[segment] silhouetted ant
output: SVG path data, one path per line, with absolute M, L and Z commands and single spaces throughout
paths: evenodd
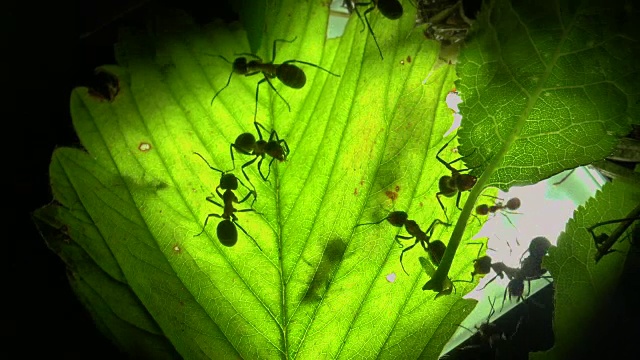
M 259 172 L 264 181 L 268 181 L 272 164 L 274 160 L 285 161 L 289 153 L 289 148 L 286 141 L 279 138 L 276 131 L 272 130 L 268 141 L 264 140 L 261 133 L 260 128 L 268 132 L 264 126 L 257 122 L 254 123 L 260 139 L 256 140 L 253 134 L 249 133 L 244 133 L 238 136 L 234 143 L 230 144 L 230 152 L 233 165 L 233 169 L 235 169 L 235 161 L 233 153 L 233 149 L 242 154 L 256 157 L 241 166 L 242 173 L 255 190 L 255 187 L 245 172 L 245 167 L 249 166 L 255 162 L 259 157 L 258 168 Z M 265 177 L 261 170 L 261 164 L 267 154 L 273 159 L 269 162 L 269 171 Z
M 587 229 L 593 237 L 597 252 L 595 258 L 596 263 L 604 256 L 617 250 L 610 249 L 615 243 L 635 221 L 640 220 L 640 206 L 638 206 L 628 215 L 630 216 L 626 218 L 606 221 L 595 224 Z M 611 224 L 614 223 L 622 223 L 609 235 L 602 233 L 596 236 L 594 229 L 600 226 Z
M 403 8 L 398 0 L 374 0 L 367 2 L 357 2 L 349 0 L 345 0 L 344 3 L 350 12 L 355 11 L 357 15 L 364 27 L 365 22 L 369 31 L 372 36 L 380 54 L 382 60 L 384 59 L 380 48 L 374 33 L 370 25 L 367 15 L 377 7 L 381 14 L 388 19 L 393 20 L 399 19 L 403 14 Z M 358 10 L 357 6 L 369 6 L 362 16 Z M 363 22 L 363 16 L 364 18 L 364 23 Z
M 301 89 L 306 83 L 306 76 L 303 70 L 291 63 L 299 63 L 318 68 L 334 76 L 339 77 L 339 75 L 335 74 L 328 70 L 315 64 L 298 60 L 288 60 L 278 64 L 274 63 L 276 56 L 276 43 L 281 42 L 292 43 L 298 38 L 296 37 L 291 40 L 278 39 L 274 40 L 272 52 L 273 56 L 271 61 L 266 63 L 258 55 L 247 53 L 242 53 L 237 55 L 245 55 L 235 59 L 233 63 L 220 55 L 216 55 L 228 63 L 232 64 L 233 68 L 224 87 L 219 90 L 212 98 L 211 105 L 216 97 L 229 85 L 233 74 L 235 73 L 246 76 L 252 76 L 261 73 L 264 78 L 258 82 L 256 87 L 254 121 L 255 122 L 257 114 L 258 102 L 259 86 L 266 81 L 287 106 L 289 111 L 291 111 L 289 103 L 281 95 L 273 85 L 270 79 L 278 78 L 282 83 L 287 86 L 296 89 Z M 255 59 L 248 61 L 245 56 L 251 57 Z
M 508 266 L 501 262 L 493 263 L 489 256 L 484 256 L 474 260 L 474 270 L 471 274 L 471 280 L 456 280 L 453 282 L 473 282 L 474 275 L 486 275 L 492 270 L 497 274 L 485 284 L 479 291 L 485 288 L 498 277 L 503 278 L 505 274 L 510 281 L 505 290 L 502 306 L 503 306 L 508 293 L 510 301 L 513 296 L 519 301 L 524 299 L 524 282 L 527 280 L 530 293 L 530 282 L 533 280 L 544 278 L 548 281 L 547 277 L 542 276 L 548 271 L 541 266 L 543 258 L 546 254 L 551 244 L 548 239 L 541 237 L 536 237 L 531 242 L 528 250 L 529 256 L 522 261 L 519 268 L 513 268 Z
M 398 234 L 394 237 L 396 241 L 401 247 L 405 246 L 400 242 L 400 239 L 408 240 L 414 238 L 416 239 L 414 244 L 406 248 L 401 252 L 400 259 L 401 265 L 405 273 L 408 275 L 408 273 L 404 267 L 402 260 L 405 252 L 411 249 L 420 243 L 423 248 L 429 255 L 434 264 L 439 265 L 446 248 L 443 242 L 439 240 L 430 241 L 436 224 L 440 224 L 448 226 L 451 225 L 438 219 L 434 220 L 429 227 L 426 232 L 422 231 L 418 224 L 414 221 L 408 219 L 408 213 L 401 211 L 393 211 L 386 217 L 376 222 L 360 224 L 357 224 L 354 228 L 358 226 L 378 224 L 385 220 L 395 227 L 400 227 L 404 226 L 406 231 L 412 236 L 405 236 Z
M 242 230 L 256 245 L 262 251 L 261 247 L 257 244 L 256 240 L 245 231 L 237 222 L 237 218 L 234 212 L 255 212 L 255 208 L 236 210 L 233 204 L 235 203 L 239 204 L 245 202 L 252 194 L 254 197 L 254 203 L 256 198 L 255 192 L 247 187 L 244 183 L 234 175 L 212 167 L 203 156 L 196 152 L 193 153 L 199 156 L 207 165 L 211 169 L 221 173 L 220 183 L 216 188 L 216 194 L 222 200 L 224 205 L 214 201 L 215 197 L 213 195 L 206 198 L 207 201 L 223 208 L 223 214 L 208 214 L 205 220 L 202 231 L 194 236 L 199 236 L 205 231 L 209 218 L 214 217 L 222 219 L 217 227 L 217 235 L 221 244 L 228 247 L 234 246 L 237 242 L 238 235 L 236 226 Z M 250 192 L 240 201 L 233 191 L 237 190 L 238 186 L 238 181 Z M 219 189 L 226 190 L 222 194 Z
M 479 215 L 487 215 L 490 213 L 494 214 L 499 211 L 504 210 L 508 213 L 512 213 L 516 210 L 521 206 L 521 202 L 519 198 L 514 197 L 508 200 L 506 204 L 504 204 L 500 201 L 495 204 L 491 206 L 484 204 L 482 204 L 476 207 L 476 213 Z
M 438 201 L 448 221 L 449 219 L 445 208 L 440 199 L 440 195 L 444 195 L 446 197 L 454 197 L 457 193 L 456 207 L 461 210 L 459 203 L 461 196 L 461 192 L 471 190 L 477 181 L 477 177 L 469 174 L 462 174 L 461 172 L 471 170 L 469 169 L 455 169 L 450 165 L 461 160 L 465 157 L 464 156 L 447 163 L 439 155 L 449 144 L 457 136 L 455 136 L 447 142 L 438 152 L 436 156 L 437 160 L 444 165 L 447 169 L 451 171 L 451 176 L 442 176 L 439 181 L 439 191 L 436 195 Z

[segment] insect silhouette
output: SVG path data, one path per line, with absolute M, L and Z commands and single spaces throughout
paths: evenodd
M 422 231 L 418 224 L 414 221 L 408 219 L 408 213 L 401 211 L 395 211 L 390 213 L 387 217 L 376 222 L 360 224 L 357 224 L 354 228 L 358 226 L 378 224 L 386 220 L 395 227 L 400 227 L 404 226 L 406 231 L 412 236 L 407 236 L 396 234 L 395 239 L 401 247 L 404 247 L 400 239 L 406 240 L 416 239 L 414 243 L 402 251 L 400 257 L 400 262 L 404 272 L 408 275 L 402 261 L 404 253 L 412 249 L 419 243 L 429 255 L 433 263 L 437 265 L 439 264 L 446 249 L 446 247 L 441 240 L 430 241 L 436 224 L 448 226 L 452 225 L 437 219 L 434 220 L 426 231 Z
M 233 148 L 237 152 L 245 155 L 254 156 L 254 158 L 242 165 L 241 170 L 247 180 L 251 184 L 255 191 L 255 187 L 249 178 L 245 171 L 246 167 L 252 165 L 259 157 L 258 166 L 259 172 L 264 181 L 268 181 L 272 164 L 276 159 L 281 162 L 285 161 L 290 151 L 287 143 L 284 139 L 280 139 L 276 131 L 272 130 L 268 140 L 264 140 L 260 128 L 267 132 L 269 131 L 261 124 L 257 122 L 254 123 L 260 139 L 256 140 L 252 133 L 244 133 L 238 136 L 234 143 L 230 144 L 230 153 L 233 165 L 233 171 L 235 168 L 235 159 L 233 153 Z M 269 170 L 266 176 L 262 173 L 261 166 L 263 161 L 267 155 L 272 158 L 269 164 Z
M 346 0 L 344 3 L 350 12 L 355 11 L 363 26 L 364 31 L 364 24 L 365 24 L 373 38 L 382 60 L 384 59 L 383 55 L 371 26 L 367 17 L 368 14 L 377 8 L 383 16 L 390 20 L 398 20 L 403 14 L 403 8 L 398 0 L 374 0 L 367 2 L 361 2 Z M 358 9 L 359 5 L 361 7 L 368 7 L 361 16 Z
M 237 223 L 236 212 L 256 212 L 253 208 L 239 210 L 234 207 L 234 203 L 239 204 L 245 202 L 252 194 L 254 197 L 254 203 L 256 198 L 255 192 L 247 187 L 242 181 L 233 175 L 213 167 L 208 162 L 201 154 L 194 152 L 194 154 L 199 156 L 207 165 L 210 169 L 221 173 L 221 177 L 220 182 L 215 191 L 218 197 L 222 199 L 223 205 L 215 201 L 215 196 L 208 196 L 205 200 L 222 208 L 224 213 L 220 214 L 208 214 L 205 220 L 202 231 L 194 236 L 199 236 L 203 233 L 210 218 L 213 217 L 222 219 L 217 227 L 217 236 L 221 244 L 228 247 L 232 247 L 237 243 L 238 233 L 236 227 L 240 228 L 255 244 L 262 252 L 261 248 L 253 237 L 248 234 L 241 225 Z M 238 183 L 241 183 L 249 192 L 245 197 L 239 200 L 233 191 L 238 190 Z M 220 189 L 225 190 L 223 194 Z
M 440 156 L 441 153 L 455 137 L 455 136 L 450 140 L 440 149 L 436 155 L 436 159 L 447 168 L 451 172 L 451 176 L 442 176 L 439 180 L 439 192 L 435 195 L 448 221 L 449 219 L 444 206 L 439 196 L 452 197 L 457 195 L 456 204 L 457 209 L 461 209 L 459 205 L 462 191 L 466 191 L 471 190 L 477 181 L 477 177 L 469 174 L 462 174 L 463 171 L 468 171 L 471 169 L 456 169 L 450 165 L 463 159 L 464 156 L 450 162 L 444 161 Z
M 211 106 L 219 94 L 229 86 L 232 77 L 234 73 L 248 77 L 253 75 L 262 74 L 264 78 L 257 82 L 255 98 L 254 123 L 257 115 L 259 89 L 261 84 L 266 82 L 285 103 L 289 111 L 291 111 L 290 105 L 276 89 L 271 80 L 275 78 L 290 88 L 299 89 L 303 88 L 306 83 L 306 76 L 303 70 L 293 63 L 303 64 L 317 68 L 337 77 L 340 76 L 318 65 L 308 62 L 294 59 L 285 61 L 279 64 L 274 63 L 276 56 L 276 46 L 277 42 L 293 43 L 298 37 L 291 40 L 278 39 L 274 40 L 272 51 L 273 56 L 271 61 L 265 62 L 258 56 L 254 54 L 246 53 L 237 54 L 243 56 L 235 59 L 233 63 L 221 55 L 216 55 L 228 63 L 232 64 L 232 70 L 225 85 L 214 95 L 211 101 Z M 253 58 L 253 60 L 247 60 L 247 56 Z
M 495 297 L 492 302 L 489 296 L 489 303 L 491 308 L 488 316 L 485 322 L 475 326 L 476 332 L 481 339 L 482 343 L 487 344 L 492 348 L 500 342 L 507 340 L 505 334 L 495 323 L 491 323 L 491 318 L 495 313 Z M 478 347 L 473 345 L 472 345 L 468 347 L 461 348 L 461 350 Z M 467 330 L 473 334 L 474 332 L 462 325 L 458 325 Z
M 548 277 L 542 276 L 548 271 L 542 267 L 542 261 L 548 250 L 551 245 L 548 239 L 541 237 L 537 237 L 532 240 L 528 250 L 529 256 L 520 262 L 520 267 L 516 268 L 510 267 L 501 262 L 493 263 L 491 257 L 485 255 L 474 260 L 474 270 L 471 274 L 471 280 L 454 280 L 454 282 L 473 282 L 474 275 L 487 275 L 492 269 L 496 275 L 487 282 L 479 291 L 485 288 L 498 277 L 502 278 L 506 275 L 509 281 L 505 290 L 502 305 L 503 307 L 508 293 L 510 299 L 515 296 L 519 302 L 524 299 L 524 282 L 527 281 L 530 293 L 530 281 L 543 278 L 549 281 Z
M 640 204 L 629 213 L 627 218 L 606 221 L 595 224 L 587 229 L 593 237 L 597 252 L 595 258 L 596 263 L 604 256 L 617 250 L 610 249 L 635 221 L 640 220 Z M 596 235 L 594 230 L 598 227 L 616 223 L 621 223 L 610 235 L 603 233 Z

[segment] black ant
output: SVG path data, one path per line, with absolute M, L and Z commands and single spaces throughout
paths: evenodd
M 220 183 L 216 188 L 216 194 L 222 200 L 224 205 L 214 201 L 215 197 L 213 195 L 206 198 L 207 201 L 223 208 L 223 214 L 208 214 L 205 220 L 202 231 L 194 236 L 199 236 L 205 231 L 209 218 L 214 217 L 224 219 L 217 225 L 217 235 L 220 242 L 225 246 L 230 247 L 234 246 L 237 242 L 238 235 L 236 226 L 242 230 L 256 245 L 262 251 L 261 247 L 257 244 L 256 240 L 247 233 L 237 222 L 237 218 L 234 213 L 237 212 L 255 212 L 254 208 L 237 210 L 233 205 L 235 203 L 239 204 L 245 202 L 252 194 L 254 197 L 254 203 L 256 198 L 255 191 L 251 190 L 239 179 L 234 175 L 212 167 L 201 154 L 194 152 L 194 154 L 199 156 L 207 165 L 211 169 L 221 173 Z M 250 191 L 245 197 L 239 200 L 233 191 L 238 189 L 238 181 Z M 219 189 L 226 190 L 222 194 Z
M 446 197 L 454 197 L 457 193 L 456 206 L 459 210 L 460 208 L 459 204 L 462 192 L 470 190 L 475 184 L 477 180 L 477 177 L 469 174 L 464 174 L 460 173 L 471 169 L 463 169 L 457 170 L 450 165 L 461 160 L 465 157 L 464 156 L 447 163 L 439 155 L 449 144 L 455 137 L 455 136 L 445 144 L 438 152 L 436 156 L 436 159 L 451 171 L 451 176 L 442 176 L 439 181 L 439 191 L 436 195 L 438 201 L 448 220 L 449 219 L 444 206 L 440 200 L 440 196 L 443 195 Z
M 335 74 L 328 70 L 315 64 L 298 60 L 288 60 L 278 64 L 274 63 L 276 56 L 276 42 L 282 42 L 291 43 L 295 41 L 297 37 L 291 40 L 277 39 L 273 41 L 273 56 L 271 61 L 266 63 L 258 56 L 254 54 L 246 53 L 237 54 L 244 56 L 236 58 L 233 63 L 221 55 L 216 55 L 233 66 L 232 70 L 224 87 L 219 90 L 212 98 L 211 105 L 215 99 L 230 83 L 233 73 L 235 73 L 246 76 L 252 76 L 262 72 L 264 78 L 258 82 L 256 87 L 254 121 L 257 115 L 259 86 L 266 81 L 275 92 L 285 103 L 290 112 L 291 109 L 289 104 L 275 88 L 270 79 L 278 78 L 282 83 L 287 86 L 296 89 L 302 88 L 306 83 L 306 76 L 303 70 L 291 63 L 299 63 L 315 67 L 324 71 L 334 76 L 339 77 L 340 75 Z M 248 60 L 245 56 L 252 57 L 256 60 Z
M 374 0 L 367 2 L 353 2 L 350 0 L 345 0 L 345 4 L 350 12 L 355 11 L 362 24 L 362 19 L 364 16 L 364 22 L 368 29 L 373 38 L 382 59 L 384 59 L 380 48 L 369 22 L 367 15 L 377 7 L 381 14 L 388 19 L 393 20 L 399 19 L 403 14 L 403 8 L 398 0 Z M 357 8 L 359 6 L 369 6 L 361 17 L 361 15 Z
M 617 250 L 610 249 L 615 243 L 635 221 L 640 220 L 640 206 L 638 206 L 628 215 L 630 216 L 626 218 L 606 221 L 595 224 L 587 229 L 591 234 L 595 243 L 597 252 L 595 258 L 596 263 L 604 256 Z M 600 226 L 611 224 L 615 223 L 622 223 L 609 235 L 603 233 L 599 235 L 595 235 L 594 229 Z
M 476 213 L 479 215 L 487 215 L 490 213 L 494 214 L 499 211 L 504 210 L 509 213 L 513 213 L 521 206 L 521 202 L 519 198 L 514 197 L 508 200 L 506 204 L 504 204 L 500 201 L 495 204 L 491 206 L 484 204 L 482 204 L 476 207 Z
M 430 241 L 436 224 L 440 224 L 448 226 L 451 225 L 438 219 L 434 220 L 429 227 L 426 232 L 422 231 L 418 224 L 414 221 L 408 219 L 408 213 L 401 211 L 392 211 L 387 217 L 375 222 L 370 223 L 358 224 L 354 227 L 366 225 L 378 224 L 386 220 L 395 227 L 400 227 L 404 226 L 406 231 L 412 236 L 395 235 L 395 239 L 402 248 L 403 245 L 399 239 L 409 240 L 414 238 L 416 239 L 414 244 L 406 248 L 401 252 L 400 259 L 401 265 L 405 273 L 408 275 L 402 261 L 404 253 L 414 247 L 419 243 L 428 254 L 434 264 L 438 266 L 447 248 L 441 240 Z
M 531 241 L 528 251 L 530 255 L 522 261 L 519 268 L 513 268 L 508 266 L 501 262 L 493 263 L 490 257 L 486 255 L 474 260 L 474 270 L 471 274 L 471 280 L 456 280 L 453 282 L 472 282 L 475 275 L 486 275 L 492 270 L 497 274 L 485 284 L 479 291 L 485 288 L 498 277 L 503 278 L 505 274 L 510 281 L 505 289 L 502 306 L 503 306 L 508 293 L 510 299 L 516 297 L 517 301 L 524 300 L 524 282 L 527 281 L 530 290 L 530 281 L 547 277 L 542 276 L 548 271 L 541 266 L 543 258 L 551 245 L 548 239 L 542 237 L 538 237 Z
M 476 333 L 480 338 L 483 344 L 488 344 L 490 348 L 494 349 L 494 346 L 503 341 L 507 340 L 505 333 L 501 330 L 499 328 L 495 323 L 491 323 L 491 318 L 495 313 L 495 297 L 492 302 L 489 296 L 489 303 L 491 308 L 488 316 L 485 322 L 484 322 L 479 325 L 475 325 Z M 459 350 L 464 350 L 481 347 L 479 345 L 471 345 L 462 348 Z M 472 330 L 460 324 L 457 326 L 459 326 L 465 329 L 474 334 Z M 517 327 L 516 330 L 517 333 Z
M 253 159 L 242 165 L 241 170 L 245 177 L 254 188 L 255 187 L 245 172 L 245 167 L 249 166 L 255 162 L 259 157 L 258 168 L 259 172 L 264 181 L 268 181 L 272 164 L 274 160 L 285 161 L 289 153 L 289 148 L 286 141 L 279 138 L 276 131 L 272 129 L 268 142 L 263 139 L 260 129 L 261 128 L 268 132 L 268 131 L 262 124 L 255 122 L 254 124 L 257 130 L 260 139 L 257 142 L 253 134 L 249 133 L 244 133 L 238 136 L 234 143 L 230 144 L 230 152 L 233 165 L 233 169 L 235 169 L 235 161 L 233 153 L 233 149 L 242 154 L 246 155 L 255 156 Z M 267 154 L 273 159 L 269 162 L 269 171 L 265 177 L 261 170 L 261 164 Z

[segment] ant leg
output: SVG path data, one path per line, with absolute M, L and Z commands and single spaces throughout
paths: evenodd
M 418 242 L 420 241 L 416 240 L 416 243 L 408 247 L 402 251 L 400 257 L 401 267 L 402 267 L 405 274 L 409 275 L 405 268 L 404 267 L 403 262 L 402 264 L 402 259 L 405 252 L 413 248 Z
M 394 238 L 399 245 L 400 248 L 404 247 L 404 246 L 400 241 L 399 239 L 409 240 L 414 238 L 414 236 L 410 236 L 396 235 Z M 416 242 L 417 244 L 417 239 Z
M 383 55 L 376 38 L 370 25 L 369 21 L 367 17 L 368 13 L 369 13 L 375 9 L 375 6 L 372 6 L 366 10 L 365 11 L 363 15 L 364 18 L 367 26 L 373 38 L 382 60 L 384 60 Z
M 210 197 L 206 197 L 206 199 L 207 201 L 216 205 L 222 208 L 224 208 L 224 206 L 216 202 L 212 196 L 208 196 Z
M 255 186 L 251 181 L 245 171 L 245 167 L 249 166 L 255 162 L 258 156 L 256 156 L 256 157 L 243 165 L 241 168 L 241 170 L 243 174 L 249 183 L 252 185 L 254 193 L 256 193 L 256 197 L 257 195 L 257 194 L 255 190 Z
M 273 56 L 271 62 L 271 63 L 275 62 L 276 54 L 276 43 L 278 42 L 293 43 L 297 38 L 297 36 L 295 36 L 292 40 L 280 39 L 275 39 L 273 42 L 272 52 Z
M 239 224 L 234 220 L 233 222 L 236 226 L 242 230 L 242 232 L 250 238 L 258 248 L 262 253 L 262 249 L 261 248 L 253 237 L 247 233 L 245 229 Z
M 269 163 L 268 169 L 269 168 L 268 172 L 267 177 L 268 178 L 270 174 L 272 164 L 275 160 L 275 158 L 272 158 L 272 159 Z
M 447 218 L 447 222 L 449 221 L 448 214 L 447 216 L 446 210 L 443 204 L 440 199 L 440 195 L 442 195 L 445 193 L 439 192 L 436 195 L 438 201 L 444 213 L 446 218 Z
M 233 72 L 234 71 L 232 71 L 229 76 L 227 81 L 224 87 L 223 87 L 217 92 L 216 93 L 211 100 L 210 105 L 211 107 L 213 103 L 213 102 L 218 95 L 225 89 L 227 88 L 230 83 L 231 77 L 232 79 Z
M 217 214 L 208 214 L 205 220 L 202 231 L 194 236 L 195 237 L 199 236 L 205 231 L 207 223 L 208 223 L 209 218 L 214 217 L 218 218 L 222 218 L 222 216 Z
M 286 140 L 278 140 L 278 144 L 282 146 L 282 144 L 284 145 L 283 147 L 285 155 L 285 158 L 289 155 L 290 151 L 287 143 Z
M 227 172 L 229 172 L 234 170 L 235 168 L 235 161 L 233 153 L 233 148 L 234 150 L 234 147 L 237 152 L 242 154 L 245 155 L 253 156 L 254 154 L 248 152 L 243 150 L 244 149 L 238 148 L 234 143 L 230 144 L 230 153 L 232 161 L 233 167 L 232 169 Z
M 253 205 L 257 199 L 257 195 L 255 191 L 246 186 L 238 177 L 237 179 L 249 192 L 245 198 L 238 203 L 240 203 L 244 202 L 248 197 L 249 195 L 253 194 L 254 198 L 252 202 L 251 207 L 253 207 Z
M 249 196 L 253 195 L 254 197 L 254 201 L 253 199 L 254 203 L 256 199 L 256 196 L 253 190 L 249 190 L 250 192 L 241 200 L 237 202 L 239 204 L 245 202 L 249 197 Z M 241 212 L 239 209 L 238 212 Z M 253 202 L 252 205 L 253 207 Z
M 496 274 L 493 278 L 486 283 L 482 288 L 481 288 L 477 290 L 482 290 L 484 289 L 500 275 L 501 274 Z
M 462 192 L 460 191 L 458 191 L 457 196 L 456 202 L 456 206 L 459 210 L 463 211 L 462 210 L 459 205 L 459 204 L 461 197 Z
M 264 181 L 270 183 L 268 179 L 268 174 L 267 177 L 265 177 L 261 170 L 261 165 L 264 159 L 264 156 L 262 156 L 258 163 L 258 166 L 259 172 Z
M 263 139 L 260 129 L 261 127 L 265 132 L 269 133 L 269 132 L 262 124 L 258 122 L 254 122 L 254 125 L 257 130 L 259 137 L 260 140 L 264 140 Z
M 200 154 L 196 152 L 194 152 L 194 154 L 200 157 L 207 165 L 210 169 L 221 173 L 224 173 L 224 171 L 218 169 L 211 166 L 205 158 Z
M 314 67 L 324 71 L 334 76 L 339 77 L 341 76 L 339 75 L 334 73 L 316 64 L 310 63 L 305 61 L 295 60 L 288 60 L 284 62 L 283 63 L 283 64 L 290 63 L 299 63 Z
M 364 31 L 365 27 L 364 21 L 363 21 L 359 11 L 358 12 L 357 6 L 362 6 L 371 5 L 371 2 L 367 3 L 354 3 L 353 9 L 356 13 L 362 25 L 362 30 L 361 28 L 360 32 Z M 348 3 L 350 2 L 346 1 L 344 2 Z M 349 4 L 348 7 L 350 8 Z
M 445 162 L 439 155 L 449 144 L 452 141 L 457 137 L 457 134 L 453 137 L 441 148 L 440 149 L 436 155 L 436 159 L 448 169 L 453 172 L 458 171 L 451 166 L 450 163 Z
M 291 112 L 291 109 L 289 104 L 279 92 L 278 92 L 269 79 L 270 78 L 265 77 L 265 79 L 270 86 L 279 97 L 284 101 L 287 106 L 289 112 Z
M 446 223 L 438 219 L 435 219 L 430 225 L 426 232 L 429 238 L 431 237 L 435 227 L 435 225 L 439 224 L 442 225 L 449 226 L 452 224 Z

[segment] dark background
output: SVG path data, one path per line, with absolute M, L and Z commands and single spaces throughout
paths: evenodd
M 207 2 L 179 1 L 118 0 L 91 4 L 79 0 L 62 2 L 14 2 L 4 9 L 3 50 L 4 106 L 10 111 L 4 116 L 8 148 L 4 152 L 10 168 L 3 173 L 9 178 L 7 190 L 10 201 L 5 201 L 5 209 L 10 215 L 5 225 L 4 252 L 5 278 L 8 283 L 3 294 L 4 310 L 2 332 L 4 358 L 29 355 L 45 351 L 49 357 L 67 359 L 126 358 L 98 332 L 92 320 L 71 291 L 62 261 L 48 248 L 33 224 L 30 213 L 52 201 L 48 175 L 48 167 L 54 148 L 64 146 L 81 147 L 70 122 L 69 103 L 71 90 L 75 87 L 90 84 L 95 68 L 103 64 L 114 64 L 113 45 L 117 40 L 117 28 L 122 25 L 144 25 L 147 11 L 158 4 L 186 9 L 199 23 L 205 23 L 218 16 L 230 22 L 236 18 L 227 6 L 220 6 L 216 0 Z M 622 289 L 635 294 L 635 286 L 627 286 L 640 276 L 637 271 L 626 277 L 626 285 Z M 505 327 L 513 329 L 522 314 L 518 312 Z M 548 291 L 538 302 L 551 306 L 551 296 Z M 540 326 L 548 335 L 550 312 Z M 517 337 L 534 339 L 522 327 Z M 540 350 L 548 345 L 528 345 Z M 604 350 L 609 342 L 600 337 Z M 628 321 L 629 325 L 637 328 L 637 322 Z M 473 351 L 473 359 L 483 351 Z M 603 336 L 614 329 L 605 329 Z M 636 302 L 626 306 L 637 307 Z
M 52 197 L 49 183 L 48 168 L 54 148 L 64 146 L 81 147 L 72 125 L 69 108 L 70 94 L 73 88 L 91 83 L 96 66 L 115 63 L 113 46 L 117 39 L 117 26 L 144 24 L 147 12 L 154 6 L 163 5 L 185 9 L 199 22 L 205 23 L 218 16 L 231 21 L 234 16 L 227 5 L 219 5 L 217 0 L 207 2 L 130 0 L 78 1 L 14 2 L 3 6 L 3 96 L 4 108 L 10 110 L 3 115 L 5 127 L 5 157 L 9 162 L 9 169 L 2 172 L 9 180 L 6 188 L 10 201 L 4 201 L 4 208 L 9 214 L 5 223 L 3 258 L 5 284 L 3 294 L 2 348 L 3 358 L 23 358 L 30 354 L 44 353 L 53 358 L 72 359 L 125 358 L 96 328 L 91 318 L 71 291 L 61 259 L 48 248 L 31 220 L 33 210 L 52 202 Z

